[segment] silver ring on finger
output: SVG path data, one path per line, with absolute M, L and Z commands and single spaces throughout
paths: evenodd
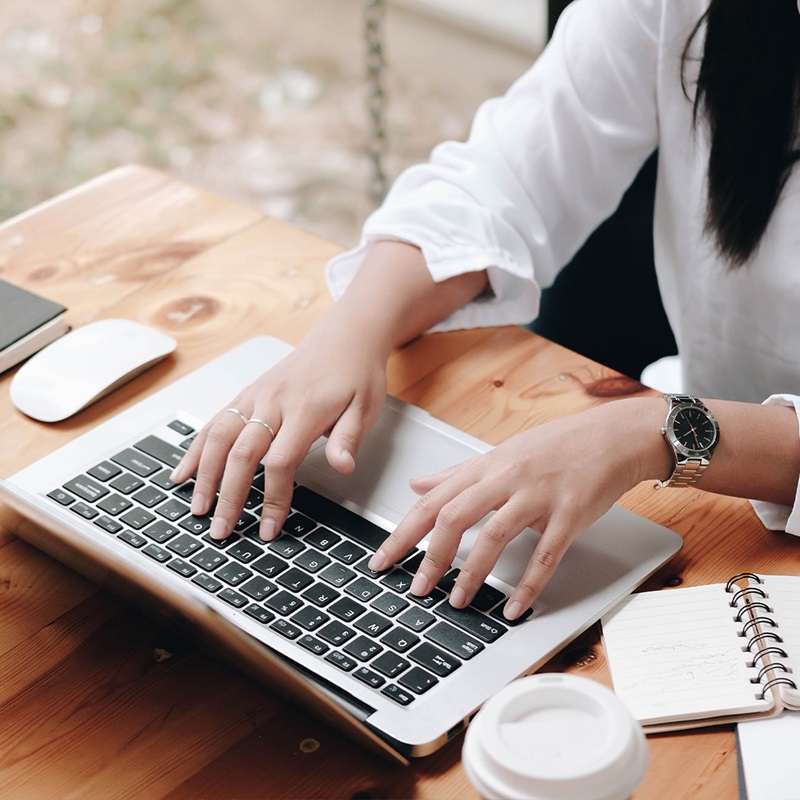
M 254 423 L 258 424 L 264 427 L 270 434 L 274 441 L 276 434 L 272 427 L 266 422 L 258 418 L 253 417 L 248 420 L 246 424 Z
M 234 407 L 231 407 L 226 410 L 226 413 L 232 413 L 239 417 L 245 425 L 248 423 L 248 419 L 243 412 L 238 409 Z

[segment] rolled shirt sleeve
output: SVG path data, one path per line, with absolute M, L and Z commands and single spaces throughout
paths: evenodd
M 800 535 L 800 485 L 799 483 L 793 506 L 788 506 L 751 500 L 752 505 L 757 515 L 766 528 L 773 530 L 780 530 L 795 535 Z M 780 405 L 794 408 L 799 420 L 798 436 L 800 437 L 800 396 L 788 394 L 774 394 L 765 400 L 764 404 Z
M 329 262 L 326 275 L 331 293 L 338 299 L 363 261 L 369 243 L 383 239 L 403 241 L 419 247 L 435 282 L 471 271 L 488 270 L 490 291 L 456 312 L 433 330 L 528 322 L 538 314 L 540 287 L 547 287 L 596 226 L 613 211 L 642 164 L 657 145 L 656 75 L 659 29 L 663 0 L 575 0 L 562 14 L 551 41 L 533 65 L 502 97 L 486 101 L 478 110 L 467 142 L 446 142 L 433 149 L 429 162 L 409 168 L 397 179 L 382 206 L 367 218 L 359 246 Z

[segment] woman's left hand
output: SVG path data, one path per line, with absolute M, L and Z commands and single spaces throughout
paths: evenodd
M 664 400 L 649 397 L 616 401 L 535 427 L 515 436 L 485 454 L 434 475 L 412 481 L 412 487 L 423 495 L 371 560 L 370 567 L 377 571 L 387 568 L 430 532 L 428 549 L 410 588 L 415 595 L 427 595 L 451 566 L 463 533 L 494 511 L 484 523 L 455 583 L 449 602 L 457 608 L 469 604 L 509 542 L 528 526 L 542 534 L 523 576 L 503 611 L 508 619 L 515 619 L 531 606 L 553 574 L 570 544 L 625 493 L 643 479 L 666 476 L 670 467 L 670 457 L 659 431 L 664 417 Z

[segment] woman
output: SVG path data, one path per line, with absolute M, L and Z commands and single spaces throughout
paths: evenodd
M 800 402 L 800 174 L 796 167 L 800 129 L 800 5 L 788 0 L 577 0 L 566 9 L 545 52 L 507 94 L 480 107 L 468 142 L 440 144 L 428 163 L 404 172 L 381 207 L 366 221 L 362 245 L 328 265 L 329 286 L 338 300 L 295 352 L 231 401 L 238 414 L 221 411 L 204 429 L 174 474 L 177 481 L 198 473 L 191 510 L 206 513 L 222 480 L 211 532 L 224 539 L 239 515 L 255 465 L 265 454 L 266 492 L 260 535 L 275 538 L 288 511 L 295 469 L 316 437 L 330 430 L 326 453 L 331 466 L 346 474 L 353 469 L 359 444 L 378 414 L 386 391 L 385 364 L 392 349 L 427 330 L 526 322 L 536 315 L 540 287 L 548 285 L 594 227 L 612 211 L 646 157 L 659 148 L 654 231 L 655 258 L 662 298 L 679 346 L 687 392 L 707 400 L 688 403 L 683 434 L 697 443 L 697 419 L 706 426 L 710 447 L 686 469 L 681 452 L 662 435 L 668 407 L 662 397 L 619 400 L 518 434 L 482 457 L 413 483 L 422 497 L 371 561 L 372 569 L 384 569 L 430 531 L 430 543 L 411 588 L 426 595 L 449 566 L 463 532 L 491 511 L 450 595 L 455 607 L 467 605 L 508 541 L 529 525 L 543 535 L 504 611 L 509 620 L 521 616 L 541 592 L 570 543 L 625 492 L 644 479 L 752 498 L 766 526 L 800 534 L 798 406 Z

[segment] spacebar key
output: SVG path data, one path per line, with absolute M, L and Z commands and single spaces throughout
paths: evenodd
M 388 536 L 388 532 L 357 514 L 303 486 L 298 486 L 294 492 L 292 505 L 296 510 L 341 533 L 373 550 L 377 550 Z

